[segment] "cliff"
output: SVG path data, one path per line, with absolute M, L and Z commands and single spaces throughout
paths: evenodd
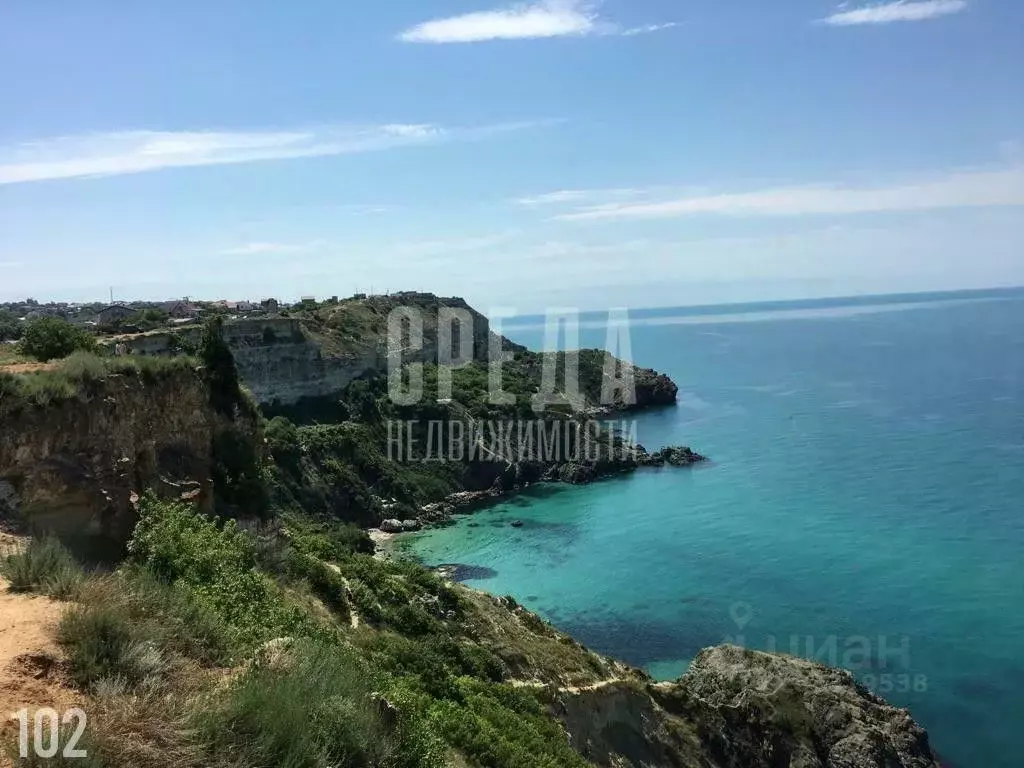
M 697 656 L 686 674 L 674 682 L 656 683 L 641 671 L 590 652 L 506 598 L 492 598 L 469 591 L 474 607 L 472 635 L 487 647 L 496 650 L 518 681 L 513 684 L 534 689 L 566 731 L 572 747 L 592 765 L 608 768 L 627 766 L 706 768 L 940 768 L 926 733 L 905 710 L 893 707 L 864 688 L 847 672 L 790 656 L 752 651 L 733 646 L 708 647 Z
M 136 621 L 138 605 L 117 615 L 131 648 L 146 647 L 169 661 L 152 674 L 173 703 L 150 718 L 161 723 L 174 712 L 204 712 L 209 700 L 247 683 L 244 665 L 225 683 L 224 666 L 239 659 L 228 655 L 265 642 L 288 647 L 292 636 L 333 640 L 339 670 L 363 664 L 375 691 L 327 690 L 340 704 L 323 710 L 323 695 L 297 695 L 287 669 L 264 682 L 288 696 L 266 698 L 257 733 L 264 732 L 287 700 L 289 711 L 296 751 L 311 749 L 307 730 L 327 713 L 371 712 L 384 718 L 365 738 L 371 748 L 401 716 L 444 744 L 448 760 L 435 753 L 409 765 L 425 768 L 491 765 L 500 768 L 592 765 L 601 768 L 937 768 L 927 736 L 905 711 L 890 706 L 857 684 L 849 673 L 797 659 L 724 647 L 702 651 L 687 674 L 673 683 L 656 683 L 641 671 L 590 651 L 507 598 L 496 598 L 446 583 L 416 564 L 368 558 L 364 533 L 336 525 L 340 516 L 373 509 L 373 492 L 436 494 L 452 464 L 415 463 L 405 473 L 374 450 L 369 425 L 355 422 L 298 429 L 281 419 L 267 428 L 268 456 L 262 455 L 262 422 L 232 382 L 228 408 L 212 408 L 215 355 L 203 354 L 210 368 L 201 370 L 189 359 L 79 357 L 24 377 L 0 375 L 0 518 L 16 516 L 35 527 L 80 537 L 91 532 L 122 543 L 138 519 L 135 500 L 144 490 L 212 509 L 247 509 L 270 474 L 296 473 L 288 501 L 255 541 L 235 528 L 200 520 L 189 505 L 163 505 L 147 496 L 140 507 L 152 507 L 140 542 L 160 542 L 159 577 L 175 581 L 175 600 L 150 585 L 133 593 L 131 568 L 116 583 L 127 594 L 109 600 L 142 600 L 147 622 Z M 137 722 L 109 735 L 109 744 L 131 742 L 159 754 L 167 747 Z M 175 687 L 157 677 L 185 669 L 207 669 L 210 688 Z M 651 461 L 686 465 L 700 459 L 691 451 L 676 448 L 645 457 Z M 249 737 L 225 749 L 233 728 L 210 729 L 210 751 L 244 749 Z M 261 334 L 236 330 L 233 345 L 269 343 Z M 493 463 L 498 475 L 531 468 L 505 459 Z M 97 718 L 96 733 L 135 706 L 121 699 L 117 718 Z M 467 401 L 448 404 L 463 416 L 480 402 L 466 393 Z M 383 417 L 367 384 L 363 407 Z M 331 724 L 330 733 L 345 733 L 347 721 Z M 532 353 L 519 352 L 523 366 L 533 366 Z M 146 546 L 132 544 L 137 566 Z M 323 667 L 317 655 L 312 666 L 319 681 Z M 529 399 L 531 378 L 523 378 L 523 397 Z M 182 601 L 191 593 L 203 610 Z M 215 764 L 199 757 L 186 765 Z M 92 698 L 89 711 L 107 704 Z
M 402 347 L 402 363 L 437 364 L 440 339 L 438 320 L 441 309 L 466 313 L 472 328 L 472 363 L 487 366 L 492 338 L 488 319 L 460 298 L 421 293 L 403 293 L 349 300 L 308 309 L 293 309 L 291 316 L 231 320 L 224 324 L 224 338 L 234 357 L 242 381 L 266 411 L 301 417 L 301 412 L 326 405 L 329 411 L 316 414 L 333 416 L 329 408 L 353 381 L 388 374 L 388 317 L 398 307 L 414 310 L 423 321 L 422 345 Z M 107 344 L 124 343 L 132 354 L 166 356 L 197 347 L 201 330 L 193 328 L 176 332 L 161 331 L 113 338 Z M 617 404 L 618 408 L 675 404 L 677 387 L 667 376 L 650 369 L 635 368 L 636 404 Z M 585 401 L 572 404 L 579 410 L 599 405 L 605 356 L 600 350 L 585 350 L 578 353 L 581 387 Z M 542 356 L 503 337 L 493 340 L 515 359 L 509 365 L 540 384 Z M 456 325 L 452 341 L 453 350 L 461 348 Z
M 275 407 L 296 406 L 305 400 L 334 399 L 354 380 L 388 373 L 388 316 L 398 306 L 415 308 L 423 319 L 423 344 L 419 350 L 406 350 L 403 359 L 407 362 L 436 363 L 438 358 L 438 313 L 441 308 L 469 312 L 473 331 L 472 348 L 474 361 L 486 361 L 490 335 L 488 320 L 461 299 L 437 297 L 431 294 L 399 294 L 350 300 L 314 309 L 296 310 L 292 316 L 232 320 L 224 324 L 224 338 L 234 357 L 241 379 L 261 405 Z M 109 343 L 123 342 L 132 354 L 165 356 L 199 345 L 200 330 L 194 327 L 177 333 L 162 331 L 114 338 Z M 453 341 L 456 349 L 460 340 L 455 333 Z
M 5 390 L 0 415 L 0 517 L 75 538 L 97 536 L 125 542 L 135 522 L 133 495 L 151 488 L 164 497 L 189 499 L 210 510 L 213 498 L 212 475 L 215 438 L 225 428 L 224 419 L 210 408 L 207 385 L 194 365 L 167 365 L 158 371 L 134 369 L 128 363 L 115 370 L 83 378 L 57 368 L 40 373 L 32 386 L 46 388 L 62 385 L 61 396 L 16 402 L 16 392 Z M 240 427 L 251 435 L 259 431 L 258 423 L 248 419 Z

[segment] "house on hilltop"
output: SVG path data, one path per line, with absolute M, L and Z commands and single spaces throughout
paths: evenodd
M 174 300 L 161 303 L 159 308 L 163 311 L 170 317 L 174 319 L 185 319 L 197 317 L 200 313 L 200 309 L 188 301 L 182 300 Z
M 125 304 L 116 303 L 107 306 L 100 310 L 97 315 L 96 320 L 99 325 L 111 325 L 122 321 L 135 314 L 136 310 Z

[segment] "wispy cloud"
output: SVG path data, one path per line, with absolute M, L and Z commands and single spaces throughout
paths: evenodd
M 450 128 L 429 124 L 389 124 L 365 126 L 351 125 L 297 130 L 229 132 L 221 131 L 130 131 L 46 139 L 0 148 L 0 185 L 34 181 L 130 174 L 176 168 L 363 153 L 463 139 L 479 138 L 499 132 L 537 126 L 539 122 L 524 122 L 468 128 Z
M 623 198 L 633 197 L 645 194 L 645 189 L 622 189 L 576 190 L 561 190 L 524 197 L 513 200 L 516 204 L 528 207 L 537 207 L 558 205 L 568 203 L 576 203 L 605 201 Z
M 432 20 L 415 26 L 399 34 L 398 38 L 404 42 L 440 44 L 576 36 L 616 35 L 631 36 L 655 32 L 677 26 L 675 22 L 647 25 L 626 29 L 614 23 L 602 20 L 597 11 L 598 2 L 587 0 L 543 0 L 530 4 L 524 3 L 506 7 Z
M 665 23 L 644 25 L 636 27 L 625 29 L 618 33 L 623 36 L 633 36 L 652 33 L 665 30 L 671 29 L 680 25 L 676 22 L 667 22 Z
M 265 242 L 266 241 L 249 242 L 239 246 L 230 248 L 222 251 L 222 255 L 230 255 L 234 256 L 272 254 L 278 253 L 285 254 L 307 252 L 314 250 L 322 246 L 325 242 L 319 241 L 297 243 Z
M 586 221 L 675 218 L 700 215 L 765 216 L 831 215 L 1009 206 L 1024 206 L 1024 165 L 999 170 L 958 172 L 886 186 L 862 187 L 843 185 L 824 185 L 770 188 L 764 190 L 658 199 L 652 196 L 640 201 L 617 202 L 573 208 L 552 218 L 565 221 Z
M 846 4 L 840 5 L 837 12 L 821 21 L 832 26 L 847 26 L 869 24 L 884 24 L 901 21 L 920 21 L 960 12 L 968 7 L 967 0 L 900 0 L 891 3 L 870 5 L 852 9 Z

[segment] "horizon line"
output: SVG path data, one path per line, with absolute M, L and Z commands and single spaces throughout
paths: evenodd
M 906 291 L 876 293 L 872 292 L 836 295 L 832 294 L 794 299 L 767 298 L 756 300 L 730 301 L 705 304 L 684 303 L 680 304 L 660 304 L 626 307 L 628 312 L 655 310 L 682 309 L 694 310 L 726 307 L 799 305 L 820 302 L 858 302 L 868 299 L 917 298 L 919 303 L 927 303 L 927 297 L 949 297 L 973 294 L 1010 293 L 1024 291 L 1024 284 L 982 286 L 981 287 L 932 290 L 926 289 Z M 110 304 L 107 298 L 75 301 L 53 298 L 43 301 L 30 296 L 22 299 L 0 299 L 0 305 L 23 303 L 31 298 L 41 306 L 52 304 L 82 305 L 87 304 Z M 431 291 L 410 291 L 404 290 L 385 293 L 365 293 L 367 297 L 387 297 L 405 293 L 427 293 L 443 298 L 462 299 L 472 306 L 472 302 L 463 296 L 444 297 Z M 180 296 L 157 299 L 129 298 L 116 300 L 114 304 L 149 303 L 159 303 L 185 300 Z M 202 303 L 215 303 L 221 301 L 248 301 L 258 303 L 261 299 L 208 299 L 189 296 L 190 301 Z M 622 308 L 610 303 L 607 307 L 596 309 L 578 309 L 580 315 L 605 313 L 611 309 Z M 544 313 L 529 313 L 504 317 L 506 321 L 546 317 Z M 302 302 L 300 297 L 279 299 L 282 303 L 295 304 Z M 338 294 L 339 303 L 353 299 L 355 294 L 343 297 Z M 557 305 L 560 311 L 566 309 L 564 302 Z M 263 299 L 279 298 L 264 295 Z

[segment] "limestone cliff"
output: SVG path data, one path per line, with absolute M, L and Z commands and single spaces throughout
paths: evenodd
M 348 300 L 311 309 L 294 309 L 291 316 L 238 319 L 224 323 L 224 337 L 234 357 L 241 379 L 260 404 L 272 412 L 277 408 L 289 409 L 307 402 L 334 401 L 354 380 L 387 374 L 389 354 L 388 318 L 397 307 L 412 310 L 422 321 L 422 345 L 402 345 L 401 362 L 438 363 L 440 311 L 462 313 L 472 326 L 472 342 L 467 344 L 473 362 L 487 364 L 492 343 L 520 358 L 520 364 L 539 379 L 542 362 L 539 356 L 503 337 L 492 336 L 488 318 L 468 305 L 464 299 L 412 292 Z M 196 327 L 174 333 L 164 331 L 121 337 L 109 343 L 123 342 L 133 354 L 167 356 L 198 345 L 200 332 Z M 677 388 L 669 377 L 650 369 L 635 368 L 636 402 L 633 407 L 675 404 Z M 579 353 L 583 394 L 587 402 L 575 404 L 580 408 L 600 402 L 604 352 L 586 349 Z M 460 350 L 459 326 L 453 325 L 452 349 Z
M 81 386 L 76 396 L 42 405 L 29 405 L 4 413 L 0 439 L 0 518 L 26 521 L 31 525 L 77 536 L 97 534 L 124 541 L 135 522 L 132 495 L 151 488 L 164 495 L 190 499 L 209 509 L 212 502 L 211 459 L 213 440 L 220 418 L 209 406 L 209 393 L 198 370 L 180 367 L 157 376 L 144 376 L 138 373 L 116 373 Z M 244 428 L 257 431 L 258 426 L 251 423 Z
M 656 683 L 641 671 L 589 651 L 507 598 L 493 598 L 466 590 L 475 610 L 473 637 L 499 654 L 519 685 L 535 689 L 565 729 L 571 745 L 590 763 L 604 768 L 940 768 L 926 733 L 905 710 L 893 707 L 861 686 L 849 672 L 790 656 L 752 651 L 733 646 L 707 648 L 698 655 L 685 675 L 674 682 Z

